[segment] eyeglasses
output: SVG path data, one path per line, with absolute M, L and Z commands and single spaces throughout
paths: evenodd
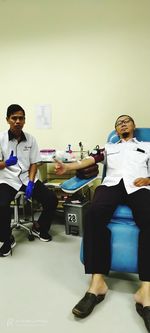
M 122 125 L 123 124 L 127 124 L 132 120 L 130 118 L 126 118 L 126 119 L 118 121 L 115 126 L 117 127 Z
M 25 117 L 23 116 L 12 116 L 11 119 L 13 122 L 16 122 L 17 120 L 22 121 L 26 120 L 25 119 Z

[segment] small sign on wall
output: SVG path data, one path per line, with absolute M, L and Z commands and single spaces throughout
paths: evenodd
M 52 126 L 52 114 L 51 105 L 47 104 L 42 104 L 44 105 L 40 104 L 42 105 L 37 105 L 36 108 L 36 127 L 40 129 L 44 129 L 51 128 Z

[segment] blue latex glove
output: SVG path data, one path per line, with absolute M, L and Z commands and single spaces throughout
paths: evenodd
M 26 188 L 25 195 L 27 200 L 31 198 L 33 192 L 34 186 L 34 182 L 33 181 L 29 181 L 27 187 Z
M 9 157 L 5 162 L 6 166 L 8 167 L 16 164 L 18 160 L 17 156 L 13 156 L 13 151 L 12 149 L 10 156 Z

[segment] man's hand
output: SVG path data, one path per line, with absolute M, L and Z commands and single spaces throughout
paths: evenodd
M 147 186 L 150 185 L 150 179 L 148 178 L 141 178 L 143 177 L 135 179 L 134 184 L 135 186 L 139 187 L 143 186 Z
M 13 156 L 13 151 L 11 151 L 11 153 L 9 157 L 10 158 L 6 160 L 5 163 L 7 167 L 11 166 L 16 164 L 18 160 L 17 156 Z
M 34 186 L 34 182 L 33 181 L 29 181 L 27 187 L 26 188 L 25 195 L 27 200 L 31 198 L 33 192 Z
M 61 175 L 65 173 L 67 171 L 67 167 L 66 164 L 62 163 L 62 162 L 55 159 L 54 159 L 56 163 L 55 164 L 55 169 L 54 167 L 55 172 L 57 175 Z

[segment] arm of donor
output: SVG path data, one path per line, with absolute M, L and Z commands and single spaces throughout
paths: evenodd
M 89 157 L 79 161 L 70 163 L 64 163 L 59 160 L 55 159 L 54 158 L 55 162 L 55 166 L 54 169 L 56 174 L 59 175 L 61 175 L 67 172 L 68 171 L 74 170 L 78 170 L 89 166 L 95 164 L 95 159 L 91 156 L 89 156 Z
M 9 157 L 5 162 L 6 167 L 7 167 L 17 164 L 18 159 L 16 155 L 15 157 L 13 154 L 13 150 L 12 149 L 10 156 Z

